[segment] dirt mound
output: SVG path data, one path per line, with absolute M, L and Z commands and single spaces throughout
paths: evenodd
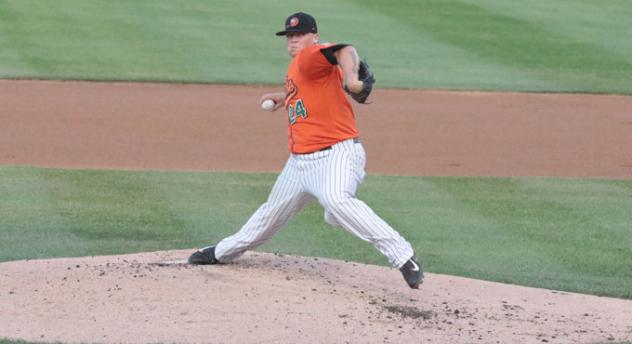
M 632 340 L 632 301 L 536 289 L 433 274 L 429 274 L 419 291 L 408 289 L 397 269 L 324 259 L 250 252 L 233 264 L 201 267 L 174 263 L 186 258 L 191 250 L 115 256 L 5 262 L 0 265 L 0 337 L 44 341 L 111 343 L 125 342 L 290 343 L 546 343 L 587 343 Z

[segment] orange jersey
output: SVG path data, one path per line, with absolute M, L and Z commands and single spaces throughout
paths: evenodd
M 323 45 L 317 44 L 301 50 L 289 64 L 285 82 L 285 90 L 286 94 L 285 105 L 288 115 L 288 148 L 293 153 L 301 154 L 314 152 L 344 140 L 359 136 L 355 123 L 355 117 L 351 106 L 342 87 L 342 72 L 338 66 L 331 63 L 320 50 L 333 46 L 331 44 Z

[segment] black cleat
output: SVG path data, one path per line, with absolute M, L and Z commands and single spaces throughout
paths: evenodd
M 414 254 L 400 269 L 403 276 L 408 285 L 413 289 L 419 289 L 419 285 L 423 282 L 424 275 L 421 266 L 418 262 Z
M 215 246 L 208 246 L 197 251 L 192 254 L 188 259 L 188 263 L 194 265 L 211 265 L 220 263 L 215 257 Z

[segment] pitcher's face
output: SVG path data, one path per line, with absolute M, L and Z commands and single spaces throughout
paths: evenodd
M 310 33 L 297 32 L 291 33 L 288 32 L 286 35 L 287 41 L 287 46 L 288 52 L 291 57 L 295 57 L 303 49 L 317 43 L 319 38 L 318 34 Z

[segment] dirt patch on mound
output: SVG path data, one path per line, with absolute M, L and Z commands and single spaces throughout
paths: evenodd
M 0 337 L 17 338 L 36 341 L 87 342 L 104 343 L 127 342 L 291 343 L 590 343 L 632 339 L 632 301 L 566 293 L 431 274 L 419 291 L 409 289 L 396 269 L 333 260 L 261 253 L 248 253 L 234 264 L 201 267 L 164 263 L 185 259 L 191 251 L 172 251 L 132 255 L 9 262 L 0 264 L 0 317 Z

